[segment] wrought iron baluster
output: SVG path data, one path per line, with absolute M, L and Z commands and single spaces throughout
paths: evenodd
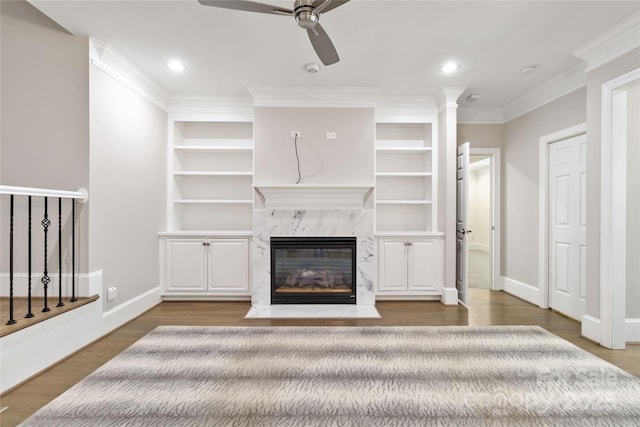
M 72 297 L 70 301 L 75 302 L 79 300 L 76 298 L 75 289 L 75 203 L 75 199 L 71 199 L 72 209 L 72 235 L 71 239 L 72 251 L 72 266 L 71 270 L 72 278 Z
M 59 292 L 58 301 L 56 307 L 61 307 L 65 305 L 62 301 L 62 199 L 60 196 L 58 199 L 58 252 L 59 264 L 58 262 L 59 272 L 59 283 L 58 294 Z
M 13 251 L 14 229 L 14 196 L 12 193 L 10 196 L 10 230 L 9 253 L 9 319 L 6 323 L 6 325 L 11 325 L 16 323 L 16 320 L 14 319 L 14 315 L 13 278 Z
M 48 233 L 48 228 L 51 223 L 48 217 L 48 197 L 44 197 L 44 217 L 40 224 L 43 226 L 44 234 L 44 269 L 43 276 L 41 280 L 43 285 L 44 293 L 44 306 L 41 312 L 47 312 L 51 310 L 48 306 L 47 295 L 48 285 L 50 281 L 50 277 L 48 276 L 47 255 Z
M 25 318 L 30 318 L 34 317 L 32 310 L 32 196 L 28 196 L 28 312 L 25 316 Z

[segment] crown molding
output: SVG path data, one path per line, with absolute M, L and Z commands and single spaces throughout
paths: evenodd
M 504 122 L 510 121 L 518 117 L 553 101 L 578 89 L 586 85 L 587 82 L 586 75 L 583 68 L 583 64 L 579 64 L 562 73 L 557 75 L 516 99 L 508 103 L 504 107 Z
M 95 38 L 89 38 L 89 58 L 92 64 L 151 102 L 166 112 L 168 108 L 169 92 L 157 83 L 120 53 L 109 45 Z
M 176 120 L 183 116 L 193 120 L 236 121 L 254 121 L 254 109 L 252 97 L 248 96 L 227 96 L 205 97 L 174 97 L 169 100 L 168 111 Z M 201 117 L 201 120 L 195 117 Z
M 457 112 L 458 123 L 469 124 L 501 124 L 505 122 L 503 109 L 499 107 L 490 107 L 486 108 L 474 107 L 460 107 Z
M 438 113 L 440 113 L 447 108 L 457 108 L 458 105 L 457 102 L 458 99 L 466 89 L 466 87 L 445 87 L 436 95 L 436 99 L 438 108 Z
M 634 49 L 640 47 L 640 12 L 637 12 L 615 26 L 573 51 L 572 54 L 586 62 L 586 67 L 585 72 L 589 72 Z
M 335 87 L 331 88 L 303 87 L 249 86 L 248 89 L 254 100 L 254 106 L 259 107 L 323 107 L 374 108 L 376 104 L 376 100 L 382 89 L 371 87 Z
M 401 123 L 418 123 L 431 121 L 437 114 L 437 105 L 434 97 L 425 96 L 423 97 L 413 96 L 409 97 L 391 96 L 382 96 L 377 99 L 375 106 L 375 118 L 376 122 Z

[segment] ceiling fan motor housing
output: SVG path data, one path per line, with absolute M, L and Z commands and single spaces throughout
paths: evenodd
M 296 0 L 294 4 L 294 8 L 295 18 L 299 26 L 305 29 L 313 29 L 319 21 L 319 14 L 314 11 L 314 7 L 312 6 L 313 0 Z

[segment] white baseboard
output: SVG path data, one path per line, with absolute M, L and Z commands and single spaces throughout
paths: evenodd
M 625 341 L 628 343 L 640 343 L 640 318 L 627 318 L 625 321 Z
M 537 306 L 539 301 L 539 290 L 538 288 L 523 282 L 522 282 L 503 276 L 502 278 L 504 291 L 524 300 L 533 304 Z
M 458 303 L 458 292 L 456 288 L 454 286 L 453 288 L 449 287 L 445 287 L 443 290 L 443 294 L 441 298 L 441 302 L 445 305 L 457 305 Z
M 600 344 L 601 338 L 601 324 L 600 319 L 585 314 L 582 318 L 582 324 L 581 333 L 584 337 Z M 625 342 L 630 343 L 640 343 L 640 318 L 629 318 L 625 320 Z
M 594 317 L 589 315 L 583 315 L 582 319 L 581 328 L 581 335 L 599 344 L 601 340 L 601 326 L 600 319 Z
M 108 325 L 102 325 L 112 330 L 118 327 L 148 310 L 159 304 L 162 300 L 161 296 L 162 290 L 160 286 L 158 286 L 113 308 L 108 311 L 103 313 L 102 318 L 106 321 L 108 321 Z
M 100 300 L 80 307 L 0 338 L 2 353 L 0 360 L 0 393 L 3 393 L 44 370 L 105 335 L 161 302 L 161 287 L 156 287 L 104 313 L 104 305 Z M 103 274 L 101 270 L 86 275 L 89 289 L 102 297 Z
M 487 244 L 480 243 L 476 242 L 470 242 L 468 245 L 468 249 L 471 250 L 479 251 L 487 253 L 490 253 L 490 246 Z

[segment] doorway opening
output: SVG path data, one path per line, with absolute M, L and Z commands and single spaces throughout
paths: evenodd
M 494 290 L 502 290 L 500 274 L 500 250 L 501 174 L 501 150 L 497 148 L 471 148 L 468 142 L 459 147 L 459 157 L 461 150 L 468 161 L 458 159 L 458 176 L 464 176 L 464 191 L 459 193 L 457 215 L 464 213 L 464 225 L 457 224 L 457 230 L 464 228 L 464 233 L 457 232 L 458 246 L 457 262 L 458 274 L 457 286 L 461 297 L 460 302 L 469 307 L 471 303 L 468 288 L 476 288 Z M 468 157 L 463 153 L 468 149 Z
M 468 259 L 468 284 L 470 288 L 492 289 L 491 236 L 492 232 L 491 209 L 491 156 L 483 155 L 470 155 L 469 172 L 469 193 L 468 197 L 469 205 L 469 228 L 472 232 L 469 236 L 468 248 L 469 252 Z
M 597 323 L 586 316 L 582 328 L 585 336 L 594 337 L 606 348 L 624 349 L 627 342 L 640 342 L 640 303 L 638 305 L 640 272 L 638 260 L 640 253 L 640 228 L 636 217 L 640 214 L 640 176 L 637 170 L 637 162 L 640 157 L 640 133 L 635 119 L 640 111 L 640 67 L 602 85 L 601 185 L 600 250 L 600 318 Z

